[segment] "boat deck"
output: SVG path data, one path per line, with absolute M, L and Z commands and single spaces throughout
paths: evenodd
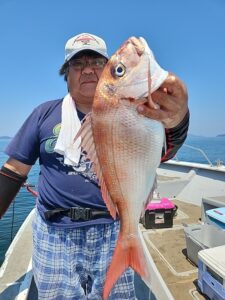
M 141 223 L 140 227 L 147 251 L 149 252 L 150 265 L 153 276 L 155 279 L 151 292 L 148 288 L 138 276 L 135 277 L 135 284 L 138 300 L 167 300 L 208 299 L 199 293 L 197 283 L 198 271 L 197 267 L 187 259 L 186 241 L 184 231 L 184 224 L 195 224 L 200 222 L 202 200 L 207 199 L 208 209 L 214 206 L 214 203 L 220 203 L 225 207 L 225 168 L 219 171 L 211 167 L 200 166 L 196 164 L 178 164 L 173 163 L 163 164 L 159 170 L 158 178 L 159 182 L 158 191 L 161 197 L 171 198 L 178 208 L 177 213 L 173 220 L 173 227 L 161 229 L 145 229 Z M 5 260 L 0 269 L 0 300 L 33 300 L 37 299 L 37 291 L 32 276 L 31 258 L 32 246 L 32 238 L 31 225 L 33 212 L 31 213 L 20 229 L 6 254 Z
M 197 223 L 199 220 L 201 214 L 201 210 L 199 206 L 192 204 L 188 204 L 178 200 L 173 200 L 174 204 L 178 206 L 177 215 L 174 219 L 172 228 L 158 229 L 152 229 L 146 230 L 143 226 L 142 228 L 143 236 L 149 251 L 157 267 L 174 298 L 175 299 L 205 299 L 205 297 L 199 294 L 196 282 L 198 274 L 198 269 L 194 264 L 187 259 L 186 252 L 186 242 L 182 223 L 188 224 Z

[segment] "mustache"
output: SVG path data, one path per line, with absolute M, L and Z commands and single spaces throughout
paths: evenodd
M 88 75 L 82 75 L 80 78 L 80 82 L 82 83 L 90 81 L 98 82 L 98 79 L 96 75 L 92 74 Z

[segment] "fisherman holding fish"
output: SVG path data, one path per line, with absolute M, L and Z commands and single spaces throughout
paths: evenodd
M 65 47 L 65 61 L 60 70 L 68 86 L 68 93 L 63 99 L 48 101 L 35 108 L 10 143 L 5 151 L 9 158 L 0 171 L 0 216 L 1 218 L 25 181 L 32 166 L 39 158 L 40 166 L 38 190 L 33 227 L 33 272 L 38 291 L 38 299 L 91 299 L 136 299 L 134 287 L 134 269 L 146 281 L 150 280 L 137 230 L 140 215 L 147 201 L 151 200 L 151 193 L 154 186 L 156 169 L 161 162 L 172 158 L 181 146 L 186 138 L 189 122 L 186 86 L 178 77 L 162 69 L 156 62 L 152 53 L 144 39 L 132 37 L 125 42 L 109 60 L 106 44 L 100 37 L 87 33 L 82 33 L 68 40 Z

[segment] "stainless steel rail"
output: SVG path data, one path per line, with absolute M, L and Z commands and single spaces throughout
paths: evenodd
M 195 147 L 192 146 L 187 144 L 182 144 L 184 145 L 181 147 L 186 147 L 200 152 L 204 157 L 206 159 L 210 166 L 213 166 L 213 164 L 206 154 L 202 149 Z M 175 158 L 178 162 L 179 160 L 177 156 L 176 154 Z

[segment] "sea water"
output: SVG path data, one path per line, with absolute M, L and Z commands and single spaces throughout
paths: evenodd
M 209 160 L 212 164 L 216 164 L 219 161 L 225 165 L 225 137 L 206 137 L 188 136 L 185 143 L 177 153 L 175 159 L 193 162 L 205 163 L 209 163 Z M 5 215 L 0 221 L 0 265 L 4 259 L 4 255 L 12 240 L 16 234 L 26 217 L 35 205 L 35 197 L 31 194 L 24 188 L 21 189 L 17 196 Z M 38 181 L 39 167 L 37 162 L 32 168 L 29 174 L 28 181 L 31 184 L 36 186 Z M 4 150 L 9 142 L 9 139 L 0 139 L 0 166 L 5 162 L 8 157 L 4 154 Z M 188 147 L 189 144 L 192 147 L 201 149 L 204 153 L 204 155 L 198 150 Z
M 174 157 L 179 159 L 177 160 L 181 160 L 206 164 L 211 163 L 215 166 L 219 161 L 225 165 L 225 136 L 223 137 L 212 137 L 192 136 L 188 136 L 184 144 L 177 153 L 176 157 Z M 200 150 L 204 151 L 204 156 L 203 154 Z M 197 148 L 195 149 L 192 148 Z
M 35 197 L 24 188 L 21 188 L 19 193 L 4 216 L 0 221 L 0 266 L 4 259 L 5 253 L 18 230 L 29 213 L 35 205 Z M 35 186 L 32 188 L 35 189 L 37 185 L 39 169 L 38 163 L 34 165 L 29 174 L 28 183 Z M 4 149 L 5 149 L 10 140 L 8 139 L 0 139 L 0 167 L 9 157 L 4 153 Z

